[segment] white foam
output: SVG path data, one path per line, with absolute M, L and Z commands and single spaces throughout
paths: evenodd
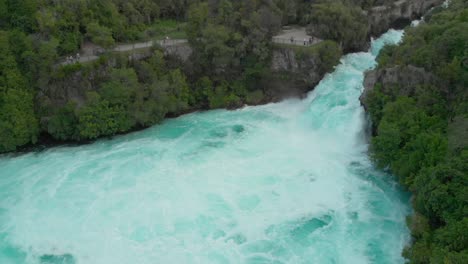
M 362 88 L 363 72 L 375 65 L 375 56 L 384 44 L 397 43 L 402 35 L 402 31 L 391 31 L 373 42 L 372 53 L 359 53 L 345 56 L 333 74 L 328 75 L 305 100 L 293 100 L 257 107 L 249 107 L 236 111 L 215 111 L 188 115 L 144 131 L 112 140 L 75 148 L 59 148 L 18 158 L 0 160 L 0 263 L 14 260 L 11 254 L 18 254 L 17 259 L 29 263 L 37 263 L 42 255 L 72 255 L 76 263 L 369 263 L 377 262 L 403 263 L 400 253 L 408 238 L 404 219 L 408 211 L 405 198 L 389 181 L 389 177 L 373 169 L 366 156 L 361 133 L 365 124 L 363 111 L 358 101 Z

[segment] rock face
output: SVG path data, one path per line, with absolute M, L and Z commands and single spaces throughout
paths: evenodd
M 330 69 L 325 67 L 318 54 L 300 53 L 298 48 L 293 46 L 282 46 L 274 48 L 272 55 L 271 68 L 273 74 L 262 79 L 266 101 L 278 101 L 290 97 L 300 97 L 312 90 Z M 367 13 L 370 25 L 370 31 L 372 35 L 380 35 L 392 27 L 400 27 L 407 24 L 413 19 L 422 15 L 434 6 L 441 5 L 445 0 L 401 0 L 389 5 L 374 7 Z M 86 92 L 96 90 L 99 72 L 85 72 L 79 71 L 60 81 L 54 81 L 52 85 L 48 85 L 38 93 L 38 99 L 45 104 L 56 106 L 64 106 L 68 101 L 73 101 L 80 105 L 84 104 L 86 100 Z M 425 82 L 423 70 L 408 66 L 410 74 L 393 68 L 370 72 L 366 76 L 366 90 L 363 95 L 364 99 L 367 92 L 371 90 L 376 82 L 392 83 L 396 84 L 403 80 L 413 83 Z M 162 46 L 165 56 L 176 58 L 182 63 L 188 64 L 193 50 L 187 42 L 176 45 Z M 153 55 L 149 50 L 143 50 L 129 55 L 128 60 L 141 60 Z M 112 59 L 96 71 L 106 72 L 116 64 L 116 60 Z
M 76 103 L 79 106 L 83 105 L 86 100 L 86 93 L 97 89 L 95 84 L 100 80 L 98 76 L 102 76 L 112 68 L 117 65 L 117 56 L 109 59 L 106 63 L 97 68 L 93 71 L 86 71 L 86 73 L 80 70 L 68 75 L 68 73 L 66 78 L 54 78 L 53 75 L 50 82 L 48 85 L 44 85 L 42 90 L 39 91 L 37 98 L 42 104 L 49 104 L 55 106 L 64 106 L 67 102 L 72 101 Z M 175 45 L 162 47 L 165 56 L 169 56 L 177 58 L 183 63 L 187 61 L 192 53 L 192 48 L 186 43 Z M 128 55 L 128 61 L 137 61 L 149 58 L 154 53 L 149 49 L 142 49 Z
M 412 94 L 417 86 L 433 84 L 438 84 L 439 80 L 432 74 L 425 71 L 424 69 L 410 65 L 408 66 L 395 66 L 395 67 L 379 69 L 366 72 L 364 80 L 364 91 L 360 98 L 361 103 L 367 110 L 367 98 L 376 85 L 379 84 L 383 93 L 393 95 L 398 90 L 398 96 L 408 96 Z M 394 89 L 396 85 L 400 89 Z
M 187 62 L 193 52 L 193 50 L 192 49 L 188 43 L 184 43 L 182 44 L 164 47 L 164 55 L 168 56 L 168 55 L 177 57 L 183 62 Z
M 272 76 L 265 78 L 263 86 L 267 88 L 265 92 L 267 97 L 272 101 L 276 101 L 290 97 L 301 97 L 314 88 L 327 72 L 318 55 L 310 54 L 306 54 L 299 52 L 297 48 L 285 46 L 283 47 L 278 47 L 273 50 L 271 65 Z
M 115 67 L 117 60 L 114 58 L 99 66 L 90 71 L 81 69 L 68 73 L 60 69 L 52 75 L 48 81 L 47 85 L 45 85 L 37 92 L 36 99 L 36 103 L 39 108 L 49 111 L 65 106 L 67 103 L 72 102 L 79 107 L 83 106 L 87 100 L 87 93 L 98 89 L 97 84 L 101 78 L 100 75 L 105 75 L 109 72 L 111 68 Z M 43 117 L 40 121 L 43 126 L 47 124 L 49 117 Z
M 271 69 L 276 75 L 266 79 L 269 93 L 268 97 L 274 101 L 289 97 L 298 97 L 303 95 L 317 85 L 326 73 L 320 60 L 317 56 L 299 56 L 296 48 L 284 46 L 273 51 L 272 58 Z M 377 6 L 370 9 L 367 14 L 369 21 L 369 34 L 372 36 L 379 36 L 387 31 L 391 28 L 402 28 L 410 24 L 411 21 L 420 17 L 427 13 L 431 8 L 442 4 L 445 0 L 400 0 L 388 5 Z M 392 68 L 369 72 L 366 77 L 366 90 L 363 95 L 365 97 L 366 91 L 370 91 L 377 81 L 395 85 L 400 84 L 405 85 L 427 84 L 433 81 L 434 76 L 429 76 L 422 70 L 409 65 L 405 70 L 397 68 Z M 365 44 L 361 45 L 363 50 L 367 50 L 369 42 L 366 40 Z
M 369 20 L 370 28 L 370 34 L 373 36 L 378 36 L 384 33 L 390 28 L 401 28 L 410 24 L 411 21 L 422 16 L 433 7 L 440 5 L 445 1 L 443 0 L 399 0 L 389 5 L 377 6 L 370 9 L 367 15 Z

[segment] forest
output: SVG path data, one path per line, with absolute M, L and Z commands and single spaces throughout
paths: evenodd
M 415 28 L 408 29 L 401 45 L 386 47 L 378 59 L 380 69 L 411 65 L 422 68 L 430 76 L 434 76 L 437 81 L 429 85 L 411 86 L 397 85 L 387 88 L 378 83 L 367 99 L 375 133 L 371 143 L 372 158 L 380 167 L 389 169 L 397 176 L 400 183 L 414 194 L 412 201 L 415 212 L 408 220 L 413 242 L 404 252 L 404 256 L 410 259 L 410 263 L 465 263 L 468 258 L 468 195 L 468 24 L 468 2 L 461 0 L 453 0 L 448 9 L 438 8 L 425 18 L 426 22 Z
M 342 52 L 355 49 L 355 43 L 367 39 L 367 26 L 359 10 L 369 8 L 376 1 L 348 0 L 344 1 L 332 0 L 315 1 L 299 0 L 245 0 L 239 1 L 219 0 L 199 1 L 177 0 L 101 0 L 97 1 L 77 0 L 0 0 L 0 142 L 0 152 L 15 151 L 18 147 L 27 146 L 46 140 L 83 142 L 104 136 L 109 136 L 153 125 L 165 118 L 198 109 L 235 108 L 247 104 L 258 104 L 270 101 L 264 96 L 268 89 L 268 80 L 274 75 L 269 68 L 273 48 L 271 38 L 283 25 L 294 24 L 306 26 L 318 36 L 329 40 L 302 52 L 314 58 L 321 67 L 321 74 L 331 70 L 337 64 Z M 93 63 L 62 65 L 56 64 L 67 56 L 77 54 L 87 42 L 108 50 L 119 43 L 129 43 L 163 38 L 167 36 L 187 39 L 193 51 L 189 64 L 166 57 L 160 48 L 154 47 L 149 58 L 131 62 L 125 54 L 106 53 Z M 56 94 L 70 93 L 64 83 L 78 85 L 83 94 L 75 98 L 63 98 Z M 358 35 L 345 30 L 353 20 L 353 29 L 358 30 Z M 337 14 L 344 20 L 334 21 L 328 18 Z M 59 98 L 51 98 L 51 93 Z

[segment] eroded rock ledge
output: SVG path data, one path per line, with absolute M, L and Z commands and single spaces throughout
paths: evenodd
M 418 86 L 439 84 L 438 78 L 431 73 L 427 72 L 422 68 L 420 68 L 410 65 L 406 66 L 397 66 L 373 70 L 366 72 L 364 80 L 364 90 L 360 98 L 361 103 L 365 109 L 368 109 L 367 99 L 371 91 L 375 89 L 376 85 L 380 86 L 381 91 L 385 94 L 397 96 L 411 96 Z M 397 85 L 399 89 L 394 89 Z M 393 93 L 398 92 L 398 95 Z
M 268 97 L 275 101 L 290 97 L 300 97 L 304 95 L 319 83 L 325 73 L 321 68 L 321 63 L 317 57 L 310 55 L 300 56 L 297 49 L 288 47 L 281 47 L 273 49 L 271 67 L 273 74 L 266 81 L 269 88 L 268 91 L 269 92 Z
M 370 28 L 370 34 L 373 36 L 378 36 L 384 33 L 390 28 L 402 28 L 408 25 L 413 20 L 421 17 L 433 7 L 443 4 L 444 0 L 401 0 L 391 4 L 391 5 L 378 6 L 371 8 L 368 12 L 368 16 Z

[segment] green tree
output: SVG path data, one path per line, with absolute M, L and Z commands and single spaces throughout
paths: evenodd
M 189 89 L 185 76 L 179 69 L 169 72 L 168 77 L 168 84 L 169 84 L 167 92 L 169 100 L 168 106 L 169 112 L 177 113 L 177 112 L 185 110 L 188 108 L 189 100 L 190 96 Z
M 77 128 L 78 120 L 76 116 L 75 111 L 76 105 L 71 102 L 65 106 L 59 109 L 56 114 L 53 115 L 48 122 L 47 127 L 47 132 L 54 138 L 58 140 L 75 140 L 79 138 L 77 134 Z
M 11 151 L 16 150 L 17 147 L 30 143 L 36 143 L 39 132 L 38 122 L 34 114 L 33 107 L 33 99 L 31 93 L 21 89 L 10 88 L 5 92 L 0 93 L 0 134 L 2 135 L 0 138 L 0 152 Z
M 111 106 L 107 100 L 103 99 L 95 92 L 89 92 L 88 97 L 89 103 L 78 111 L 78 127 L 80 139 L 94 139 L 101 136 L 106 136 L 113 135 L 127 131 L 133 126 L 129 121 L 128 113 L 124 107 L 120 106 Z
M 414 195 L 413 201 L 415 216 L 411 217 L 410 226 L 412 230 L 413 244 L 404 250 L 404 256 L 409 258 L 410 263 L 465 263 L 468 256 L 468 242 L 466 238 L 468 207 L 468 151 L 466 141 L 466 119 L 468 115 L 467 98 L 468 69 L 463 66 L 462 59 L 466 54 L 468 37 L 466 25 L 468 2 L 460 0 L 453 0 L 447 9 L 436 9 L 423 25 L 407 30 L 402 45 L 384 49 L 378 59 L 380 72 L 385 72 L 385 68 L 406 70 L 406 65 L 413 65 L 423 68 L 426 76 L 430 76 L 435 80 L 429 85 L 409 85 L 404 82 L 394 85 L 377 84 L 367 98 L 368 110 L 377 129 L 371 143 L 372 156 L 378 165 L 389 168 Z
M 309 26 L 306 28 L 309 34 L 320 38 L 333 40 L 339 43 L 345 51 L 361 50 L 365 45 L 367 41 L 368 31 L 368 26 L 366 18 L 359 7 L 350 6 L 337 1 L 333 1 L 314 4 L 313 3 Z
M 140 89 L 137 90 L 133 104 L 131 107 L 132 114 L 136 121 L 138 126 L 144 127 L 152 125 L 160 122 L 165 117 L 169 110 L 168 103 L 168 94 L 167 96 L 168 83 L 155 80 L 151 84 L 140 86 Z
M 34 113 L 33 96 L 33 91 L 27 87 L 27 82 L 18 68 L 15 58 L 10 49 L 8 33 L 0 31 L 0 136 L 0 152 L 13 151 L 18 147 L 30 143 L 35 143 L 39 133 L 38 122 Z
M 201 3 L 199 4 L 192 4 L 188 12 L 188 25 L 186 29 L 188 38 L 191 43 L 196 44 L 202 36 L 202 31 L 208 22 L 209 12 L 208 3 Z
M 102 26 L 97 23 L 91 23 L 87 25 L 87 35 L 91 40 L 93 42 L 105 48 L 109 48 L 113 46 L 115 42 L 114 38 L 112 37 L 112 33 L 110 29 L 104 26 Z
M 12 0 L 6 0 L 7 20 L 11 28 L 17 28 L 25 32 L 32 33 L 36 26 L 36 23 L 34 14 L 37 9 L 37 0 L 24 0 L 20 1 Z

